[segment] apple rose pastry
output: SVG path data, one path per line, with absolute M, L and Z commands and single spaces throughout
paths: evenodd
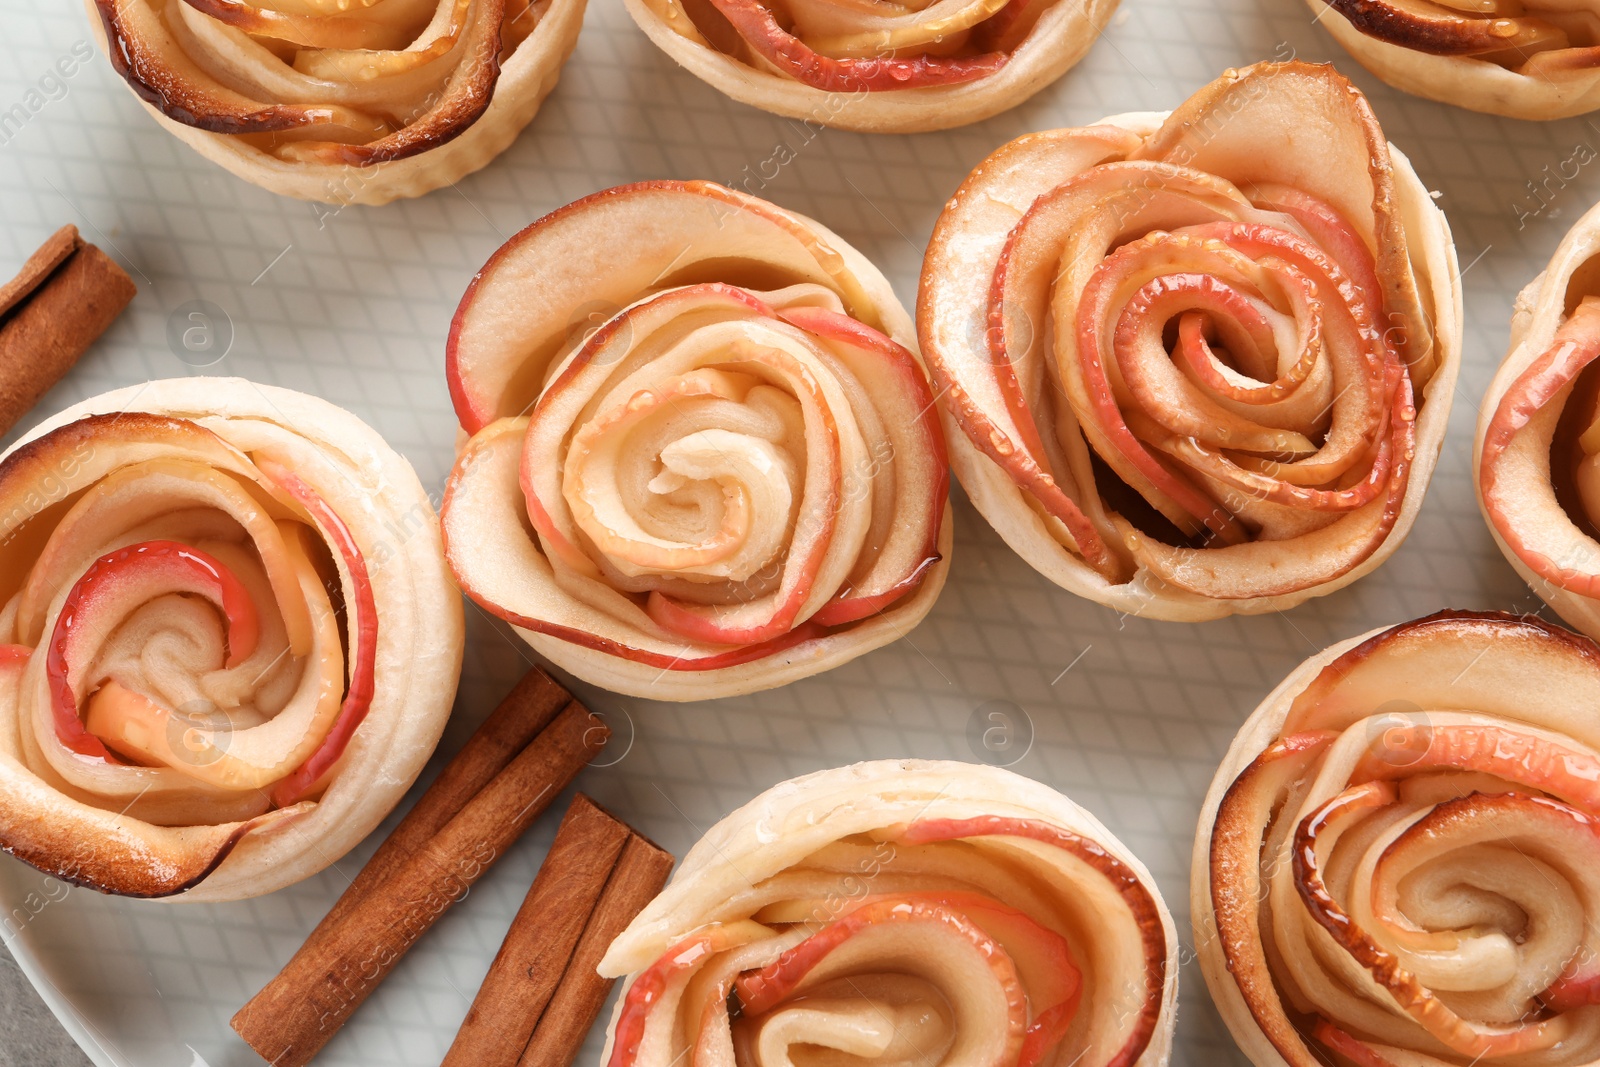
M 817 223 L 711 183 L 652 182 L 595 193 L 532 224 L 498 251 L 470 285 L 452 324 L 446 368 L 465 441 L 441 509 L 447 558 L 465 592 L 557 665 L 616 692 L 675 701 L 752 693 L 825 670 L 905 635 L 931 607 L 945 579 L 951 542 L 944 444 L 910 320 L 883 278 L 861 255 Z
M 199 901 L 230 900 L 267 893 L 321 871 L 372 831 L 402 796 L 435 746 L 452 706 L 464 637 L 460 603 L 445 569 L 431 506 L 409 465 L 352 414 L 309 396 L 235 379 L 196 378 L 155 382 L 89 399 L 41 425 L 0 464 L 0 848 L 45 871 L 108 893 Z
M 1523 290 L 1514 306 L 1509 353 L 1492 381 L 1480 414 L 1474 453 L 1479 500 L 1497 543 L 1514 568 L 1564 619 L 1592 637 L 1600 637 L 1600 365 L 1595 362 L 1600 353 L 1600 209 L 1592 209 L 1566 235 L 1547 268 Z
M 719 822 L 688 854 L 669 885 L 612 944 L 599 969 L 604 976 L 629 976 L 608 1034 L 605 1067 L 670 1067 L 675 1064 L 776 1067 L 804 1064 L 872 1064 L 888 1067 L 1150 1067 L 1166 1063 L 1172 1047 L 1177 978 L 1175 933 L 1167 910 L 1144 867 L 1094 818 L 1051 788 L 1001 769 L 948 761 L 889 760 L 818 772 L 778 785 Z
M 1306 0 L 1321 22 L 1353 57 L 1387 83 L 1415 95 L 1476 110 L 1523 119 L 1546 120 L 1574 116 L 1600 108 L 1600 7 L 1584 0 Z
M 1016 105 L 1059 78 L 1086 54 L 1115 11 L 1118 0 L 913 0 L 890 3 L 847 0 L 625 0 L 629 12 L 650 38 L 680 65 L 730 97 L 764 110 L 819 125 L 868 132 L 917 132 L 950 128 L 984 119 Z
M 1342 587 L 1375 568 L 1397 547 L 1415 519 L 1444 434 L 1459 357 L 1462 310 L 1457 266 L 1447 224 L 1403 156 L 1386 143 L 1364 97 L 1331 67 L 1288 62 L 1231 71 L 1167 115 L 1125 115 L 1088 127 L 1027 135 L 1001 148 L 975 170 L 939 217 L 924 265 L 917 321 L 947 425 L 953 468 L 976 506 L 1014 549 L 1056 584 L 1125 613 L 1178 621 L 1278 610 Z
M 253 184 L 283 195 L 329 203 L 381 204 L 446 186 L 481 168 L 506 149 L 533 117 L 575 45 L 585 0 L 156 0 L 84 0 L 110 62 L 159 122 L 202 155 Z
M 1191 902 L 1202 969 L 1215 1001 L 1242 1048 L 1259 1067 L 1342 1065 L 1358 1067 L 1463 1067 L 1495 1064 L 1540 1067 L 1600 1062 L 1600 720 L 1600 647 L 1534 617 L 1447 611 L 1339 644 L 1303 664 L 1266 699 L 1241 729 L 1213 783 L 1199 823 Z

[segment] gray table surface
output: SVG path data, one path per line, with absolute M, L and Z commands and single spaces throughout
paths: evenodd
M 90 1061 L 61 1027 L 7 951 L 0 953 L 0 1067 L 88 1067 Z

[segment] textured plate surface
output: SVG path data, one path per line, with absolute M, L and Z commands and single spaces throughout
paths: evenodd
M 206 163 L 150 121 L 99 55 L 78 63 L 91 37 L 81 6 L 71 0 L 0 0 L 0 275 L 8 275 L 50 232 L 69 220 L 127 267 L 141 289 L 130 310 L 34 416 L 115 386 L 181 374 L 233 374 L 316 393 L 359 413 L 410 459 L 430 490 L 443 486 L 456 433 L 441 370 L 448 319 L 473 272 L 508 235 L 552 208 L 613 183 L 664 177 L 719 179 L 818 218 L 877 261 L 910 306 L 923 247 L 942 202 L 986 153 L 1021 132 L 1091 121 L 1108 113 L 1169 108 L 1227 67 L 1268 58 L 1332 59 L 1369 92 L 1390 139 L 1407 153 L 1450 217 L 1466 276 L 1465 365 L 1439 470 L 1411 540 L 1380 571 L 1346 591 L 1282 614 L 1185 626 L 1125 618 L 1055 588 L 1014 557 L 963 498 L 956 501 L 957 547 L 949 585 L 930 618 L 907 639 L 827 675 L 756 697 L 677 707 L 579 689 L 617 729 L 614 765 L 585 772 L 580 786 L 679 856 L 719 816 L 780 779 L 853 760 L 898 756 L 994 760 L 1053 785 L 1098 814 L 1154 871 L 1185 940 L 1176 1065 L 1241 1063 L 1191 962 L 1186 879 L 1196 813 L 1215 766 L 1243 716 L 1299 660 L 1335 641 L 1446 606 L 1531 610 L 1539 604 L 1500 558 L 1474 506 L 1469 448 L 1480 396 L 1503 353 L 1512 299 L 1600 189 L 1600 126 L 1582 118 L 1542 126 L 1481 116 L 1388 91 L 1334 46 L 1298 0 L 1128 0 L 1084 64 L 1024 106 L 979 125 L 943 134 L 874 137 L 808 128 L 728 101 L 673 65 L 638 32 L 616 0 L 592 0 L 577 52 L 540 116 L 510 151 L 482 173 L 418 201 L 340 211 L 272 197 Z M 261 1063 L 228 1029 L 227 1019 L 284 962 L 377 844 L 372 841 L 318 878 L 252 903 L 195 908 L 112 900 L 57 884 L 17 862 L 0 858 L 0 907 L 7 945 L 96 1065 L 243 1067 Z M 320 1060 L 333 1067 L 437 1065 L 454 1034 L 554 831 L 553 813 L 419 944 Z M 472 608 L 462 696 L 440 754 L 452 753 L 530 661 L 532 653 Z M 198 357 L 168 339 L 210 315 L 215 346 Z M 0 1062 L 47 1066 L 19 1046 L 6 1046 Z M 598 1060 L 598 1032 L 580 1063 Z

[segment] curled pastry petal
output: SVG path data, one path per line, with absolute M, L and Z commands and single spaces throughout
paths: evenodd
M 1600 695 L 1600 649 L 1586 639 L 1532 617 L 1448 611 L 1339 644 L 1303 664 L 1266 699 L 1241 729 L 1215 778 L 1202 812 L 1193 863 L 1191 905 L 1203 974 L 1234 1037 L 1258 1067 L 1339 1063 L 1450 1067 L 1503 1062 L 1535 1067 L 1590 1063 L 1600 1056 L 1600 923 L 1600 733 L 1591 710 Z
M 1462 308 L 1457 264 L 1447 225 L 1403 156 L 1387 144 L 1362 94 L 1329 67 L 1287 62 L 1229 72 L 1168 115 L 1119 116 L 1089 127 L 1030 134 L 1002 147 L 971 174 L 937 222 L 923 267 L 917 322 L 948 432 L 953 468 L 975 504 L 1014 549 L 1055 583 L 1120 611 L 1163 619 L 1192 620 L 1281 609 L 1341 587 L 1375 568 L 1398 546 L 1414 520 L 1440 447 L 1459 361 Z
M 600 192 L 535 222 L 496 253 L 469 287 L 452 326 L 446 369 L 465 439 L 442 508 L 447 557 L 465 592 L 560 666 L 618 692 L 682 700 L 747 693 L 820 672 L 898 638 L 924 617 L 943 584 L 950 553 L 946 454 L 931 389 L 915 349 L 912 324 L 880 274 L 855 251 L 814 222 L 710 183 L 653 182 Z
M 738 101 L 815 125 L 873 132 L 917 132 L 949 128 L 981 120 L 1016 105 L 1060 77 L 1083 57 L 1115 12 L 1117 0 L 803 0 L 779 4 L 764 0 L 625 0 L 630 14 L 660 48 L 692 73 Z
M 384 203 L 446 186 L 481 168 L 509 146 L 553 87 L 580 29 L 585 0 L 364 0 L 360 3 L 249 3 L 244 0 L 85 0 L 101 46 L 117 71 L 160 123 L 201 154 L 247 181 L 284 195 L 336 205 Z
M 1353 57 L 1387 83 L 1415 95 L 1480 111 L 1523 119 L 1550 120 L 1583 114 L 1600 108 L 1600 14 L 1586 4 L 1552 0 L 1307 0 L 1317 19 Z
M 0 462 L 0 791 L 0 848 L 54 875 L 110 893 L 213 902 L 259 895 L 303 879 L 334 862 L 376 827 L 420 771 L 450 712 L 463 650 L 462 610 L 445 568 L 432 507 L 408 465 L 350 413 L 301 394 L 233 379 L 198 378 L 156 382 L 87 400 L 39 426 Z
M 744 1067 L 790 1067 L 794 1046 L 819 1046 L 840 1061 L 984 1067 L 1156 1067 L 1171 1052 L 1177 979 L 1175 934 L 1165 906 L 1144 867 L 1090 815 L 1053 790 L 1004 770 L 946 761 L 895 760 L 859 764 L 783 782 L 716 824 L 685 858 L 670 884 L 612 944 L 599 969 L 606 976 L 628 976 L 601 1061 L 608 1067 L 658 1067 L 689 1062 Z
M 1600 636 L 1600 416 L 1600 318 L 1600 211 L 1590 210 L 1566 235 L 1547 268 L 1524 289 L 1515 303 L 1508 354 L 1491 383 L 1480 412 L 1474 455 L 1478 499 L 1501 551 L 1528 584 L 1568 622 L 1590 636 Z

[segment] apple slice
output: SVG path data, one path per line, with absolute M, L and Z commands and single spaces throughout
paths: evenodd
M 1459 708 L 1468 697 L 1473 714 L 1509 730 L 1539 726 L 1600 747 L 1600 734 L 1591 729 L 1590 707 L 1600 706 L 1600 652 L 1593 642 L 1531 615 L 1446 610 L 1381 631 L 1330 661 L 1293 699 L 1282 729 L 1286 733 L 1343 730 L 1363 720 L 1401 693 L 1419 709 Z
M 681 397 L 717 395 L 732 399 L 731 383 L 705 374 L 646 388 L 634 372 L 648 366 L 654 357 L 695 329 L 751 315 L 771 314 L 757 297 L 731 286 L 711 283 L 680 288 L 645 298 L 617 313 L 596 330 L 570 358 L 541 393 L 529 420 L 520 469 L 520 484 L 527 503 L 528 516 L 540 536 L 545 551 L 576 572 L 598 577 L 599 570 L 580 545 L 582 533 L 565 498 L 565 456 L 579 420 L 592 421 L 602 400 L 614 391 L 612 381 L 637 381 L 639 387 L 631 394 L 613 396 L 609 419 L 639 421 L 642 407 L 670 403 Z
M 1362 915 L 1379 939 L 1420 982 L 1442 992 L 1463 988 L 1474 994 L 1472 1008 L 1457 1008 L 1470 1018 L 1499 1024 L 1527 1019 L 1537 997 L 1548 1005 L 1551 995 L 1579 1007 L 1583 980 L 1578 972 L 1594 959 L 1597 939 L 1588 918 L 1600 900 L 1600 826 L 1594 817 L 1557 800 L 1508 789 L 1484 790 L 1439 802 L 1390 841 L 1363 872 L 1370 880 L 1375 922 Z M 1498 921 L 1481 912 L 1472 925 L 1451 914 L 1450 896 L 1464 887 L 1496 899 L 1508 915 Z
M 521 469 L 530 517 L 550 548 L 553 563 L 589 579 L 606 570 L 645 580 L 647 615 L 664 630 L 702 644 L 756 644 L 780 638 L 830 597 L 858 557 L 870 500 L 843 497 L 844 459 L 864 452 L 849 398 L 810 342 L 753 295 L 718 284 L 669 291 L 636 304 L 594 335 L 548 387 L 531 416 Z M 771 594 L 706 605 L 682 601 L 668 581 L 743 583 L 769 564 L 777 570 L 778 586 Z M 700 502 L 701 513 L 720 511 L 719 529 L 669 537 L 663 532 L 674 512 L 671 495 L 690 484 L 709 488 L 720 484 L 720 500 Z M 646 485 L 622 479 L 642 461 L 660 472 Z M 664 510 L 653 533 L 635 513 Z M 592 561 L 577 547 L 581 537 L 601 558 Z M 803 446 L 803 462 L 783 449 Z
M 319 11 L 300 3 L 269 2 L 258 6 L 238 0 L 180 0 L 195 10 L 253 36 L 265 37 L 310 49 L 357 49 L 379 51 L 403 48 L 411 43 L 406 28 L 417 23 L 419 3 L 365 2 L 325 5 Z M 438 6 L 436 0 L 427 7 Z
M 1244 469 L 1220 453 L 1203 447 L 1214 434 L 1152 411 L 1156 418 L 1189 433 L 1169 449 L 1197 473 L 1254 498 L 1312 510 L 1355 510 L 1379 496 L 1396 467 L 1395 462 L 1411 433 L 1410 419 L 1388 426 L 1392 396 L 1402 372 L 1372 325 L 1374 314 L 1328 255 L 1287 231 L 1249 222 L 1201 226 L 1132 243 L 1113 253 L 1091 277 L 1078 310 L 1078 352 L 1101 431 L 1150 484 L 1197 516 L 1201 500 L 1185 502 L 1182 485 L 1141 444 L 1141 433 L 1128 429 L 1118 405 L 1123 388 L 1157 402 L 1167 399 L 1141 370 L 1153 362 L 1149 349 L 1165 352 L 1158 328 L 1161 309 L 1176 311 L 1188 303 L 1183 294 L 1207 288 L 1199 279 L 1186 284 L 1164 274 L 1166 256 L 1210 266 L 1205 274 L 1249 278 L 1253 263 L 1283 261 L 1290 267 L 1281 284 L 1286 294 L 1304 289 L 1299 304 L 1302 314 L 1319 314 L 1326 340 L 1322 350 L 1333 364 L 1333 423 L 1323 444 L 1309 456 L 1285 463 L 1261 463 L 1259 472 Z M 1101 325 L 1111 317 L 1110 307 L 1133 289 L 1111 346 L 1101 341 Z M 1362 460 L 1370 461 L 1365 477 L 1345 489 L 1327 490 L 1312 487 L 1342 481 Z M 1221 241 L 1243 255 L 1237 261 L 1199 242 Z M 1260 442 L 1212 442 L 1212 446 L 1261 451 Z M 1116 378 L 1100 355 L 1104 346 L 1116 357 Z M 1391 432 L 1400 439 L 1384 448 L 1378 445 Z
M 172 120 L 211 132 L 227 134 L 271 133 L 315 126 L 357 127 L 368 124 L 354 109 L 332 106 L 259 102 L 218 82 L 189 57 L 148 0 L 94 0 L 110 45 L 108 52 L 114 70 L 146 101 Z
M 394 81 L 397 75 L 411 74 L 452 54 L 467 31 L 472 0 L 448 0 L 448 19 L 441 27 L 436 20 L 427 24 L 430 30 L 437 27 L 438 33 L 431 40 L 401 41 L 387 49 L 368 45 L 351 47 L 326 40 L 296 42 L 307 45 L 295 55 L 293 65 L 296 71 L 314 79 L 359 85 L 383 79 Z M 325 36 L 325 25 L 334 20 L 319 18 L 307 29 L 318 38 Z M 493 5 L 482 5 L 486 15 Z M 228 0 L 208 0 L 225 4 Z
M 788 76 L 823 92 L 877 91 L 955 85 L 989 76 L 1004 68 L 1010 57 L 1004 53 L 990 53 L 969 57 L 945 57 L 922 54 L 904 57 L 891 54 L 864 58 L 830 58 L 814 50 L 811 45 L 783 29 L 772 11 L 757 0 L 710 0 L 753 50 Z
M 1296 299 L 1295 317 L 1309 319 L 1308 341 L 1285 375 L 1278 375 L 1274 329 L 1256 303 L 1260 294 L 1246 292 L 1250 264 L 1244 262 L 1238 278 L 1193 270 L 1157 277 L 1135 292 L 1117 322 L 1112 345 L 1122 380 L 1135 404 L 1171 434 L 1193 438 L 1202 445 L 1257 453 L 1307 455 L 1317 451 L 1316 445 L 1288 419 L 1275 418 L 1274 402 L 1293 395 L 1307 380 L 1320 352 L 1320 313 L 1309 281 L 1298 274 L 1277 278 Z M 1207 327 L 1232 338 L 1227 350 L 1232 361 L 1255 372 L 1249 377 L 1221 361 L 1204 337 Z M 1179 345 L 1169 352 L 1164 335 L 1170 322 L 1179 322 Z M 1258 400 L 1257 412 L 1245 406 Z
M 187 507 L 211 509 L 237 523 L 251 542 L 267 574 L 272 595 L 287 632 L 291 654 L 304 657 L 310 651 L 313 627 L 298 571 L 295 552 L 291 551 L 274 517 L 283 513 L 265 492 L 253 492 L 235 476 L 204 461 L 189 457 L 154 459 L 123 466 L 114 464 L 77 499 L 57 523 L 34 561 L 17 603 L 17 631 L 23 640 L 42 639 L 42 629 L 57 594 L 54 575 L 81 573 L 92 561 L 85 546 L 101 544 L 104 530 L 131 530 L 155 518 Z M 118 449 L 110 440 L 102 440 L 98 447 L 109 456 Z M 136 432 L 126 442 L 129 447 L 144 443 Z
M 95 0 L 106 32 L 113 67 L 141 98 L 175 122 L 216 134 L 278 134 L 271 154 L 287 161 L 369 166 L 407 158 L 449 142 L 463 133 L 487 111 L 499 76 L 500 35 L 506 0 L 478 0 L 456 15 L 469 19 L 445 54 L 457 60 L 418 114 L 396 130 L 384 119 L 351 106 L 272 102 L 255 99 L 198 65 L 150 0 Z M 229 0 L 183 0 L 179 6 L 253 35 L 289 42 L 304 47 L 368 52 L 368 65 L 382 66 L 377 57 L 412 45 L 402 21 L 361 15 L 288 13 Z M 406 67 L 428 55 L 425 46 L 391 61 Z M 336 67 L 351 66 L 334 55 L 326 63 Z M 270 54 L 256 62 L 276 61 Z M 241 75 L 234 84 L 249 84 Z
M 1498 6 L 1468 12 L 1452 9 L 1450 4 L 1416 4 L 1386 0 L 1325 0 L 1330 6 L 1362 33 L 1397 46 L 1436 55 L 1457 56 L 1479 56 L 1492 53 L 1508 53 L 1522 58 L 1545 49 L 1568 46 L 1567 35 L 1545 19 L 1501 17 Z
M 1294 884 L 1309 915 L 1393 999 L 1393 1004 L 1412 1018 L 1421 1028 L 1459 1055 L 1478 1058 L 1512 1056 L 1560 1048 L 1578 1033 L 1579 1021 L 1569 1014 L 1508 1027 L 1489 1027 L 1460 1016 L 1355 922 L 1330 892 L 1321 873 L 1336 842 L 1355 823 L 1396 800 L 1394 789 L 1388 783 L 1374 781 L 1351 787 L 1309 813 L 1296 828 L 1292 852 Z M 1540 830 L 1548 830 L 1552 820 L 1571 826 L 1571 809 L 1515 793 L 1490 797 L 1472 796 L 1441 806 L 1412 828 L 1418 835 L 1402 841 L 1419 842 L 1423 849 L 1440 847 L 1429 824 L 1451 819 L 1468 807 L 1479 814 L 1467 818 L 1483 832 L 1496 833 L 1509 814 L 1515 821 L 1542 823 Z M 1580 833 L 1591 853 L 1597 846 L 1591 820 L 1583 819 Z M 1484 816 L 1496 817 L 1499 827 Z
M 1306 1064 L 1301 1036 L 1287 1012 L 1274 977 L 1263 934 L 1263 910 L 1269 899 L 1268 875 L 1280 859 L 1268 846 L 1267 837 L 1276 811 L 1291 786 L 1303 779 L 1338 735 L 1330 730 L 1294 734 L 1275 740 L 1238 775 L 1220 801 L 1211 833 L 1207 864 L 1210 899 L 1220 946 L 1227 970 L 1257 1026 L 1288 1064 Z
M 828 635 L 828 629 L 809 621 L 771 642 L 732 648 L 673 639 L 655 629 L 641 610 L 633 620 L 622 619 L 568 593 L 557 580 L 551 565 L 528 534 L 520 515 L 523 497 L 516 491 L 525 419 L 505 419 L 476 435 L 456 463 L 441 508 L 446 557 L 464 592 L 488 612 L 518 627 L 663 670 L 710 671 L 760 660 Z
M 218 743 L 217 724 L 175 712 L 156 700 L 117 681 L 115 674 L 90 696 L 85 721 L 86 730 L 119 755 L 145 766 L 165 766 L 221 790 L 241 791 L 262 790 L 287 776 L 322 745 L 339 713 L 345 687 L 344 666 L 338 622 L 326 603 L 320 576 L 295 537 L 294 561 L 305 600 L 321 600 L 325 608 L 315 613 L 315 642 L 301 668 L 304 675 L 288 703 L 263 724 L 228 730 Z M 230 625 L 230 668 L 242 662 L 232 654 L 233 630 Z M 286 645 L 279 656 L 291 652 Z
M 1503 394 L 1484 431 L 1478 478 L 1484 509 L 1496 532 L 1518 559 L 1540 577 L 1562 589 L 1586 597 L 1600 596 L 1600 548 L 1561 506 L 1551 480 L 1552 443 L 1562 408 L 1578 375 L 1600 355 L 1600 297 L 1584 297 L 1552 337 L 1550 345 Z
M 1031 204 L 1080 172 L 1136 149 L 1139 138 L 1111 125 L 1031 135 L 1005 146 L 968 178 L 941 216 L 924 263 L 918 306 L 919 336 L 937 394 L 954 423 L 1003 476 L 1053 517 L 1087 563 L 1108 580 L 1122 577 L 1125 568 L 1084 509 L 1093 507 L 1071 472 L 1051 469 L 1036 423 L 1009 352 L 1039 341 L 1030 326 L 1042 318 L 1017 319 L 1018 331 L 1026 327 L 1027 344 L 1010 332 L 1012 319 L 996 306 L 1001 262 L 1008 251 L 1020 204 Z M 1019 521 L 1032 520 L 1026 502 L 1012 501 Z
M 379 621 L 371 580 L 360 548 L 344 521 L 322 496 L 296 474 L 277 463 L 263 458 L 256 462 L 262 473 L 302 506 L 339 563 L 344 590 L 350 662 L 348 683 L 339 712 L 320 745 L 271 792 L 277 806 L 287 808 L 310 795 L 337 763 L 368 712 L 374 692 Z
M 898 839 L 912 845 L 981 838 L 1016 838 L 1062 850 L 1104 882 L 1121 899 L 1128 912 L 1128 947 L 1136 954 L 1143 988 L 1118 991 L 1129 1000 L 1119 1019 L 1118 1031 L 1126 1036 L 1108 1063 L 1136 1064 L 1154 1037 L 1161 1012 L 1169 960 L 1159 905 L 1134 871 L 1093 841 L 1043 821 L 999 816 L 982 816 L 965 819 L 917 819 L 898 833 Z M 1055 1016 L 1043 1021 L 1034 1048 L 1044 1043 L 1061 1023 Z
M 973 38 L 977 47 L 984 50 L 1009 54 L 1015 51 L 1029 35 L 1044 13 L 1050 9 L 1054 0 L 1011 0 L 994 15 L 979 25 L 974 31 Z
M 933 0 L 924 4 L 904 5 L 899 9 L 839 3 L 834 0 L 792 0 L 786 5 L 794 35 L 819 54 L 835 58 L 859 58 L 918 52 L 929 55 L 947 55 L 962 48 L 973 30 L 1009 4 L 1010 0 Z
M 733 923 L 717 924 L 691 934 L 671 947 L 658 959 L 633 979 L 629 985 L 612 1026 L 611 1056 L 606 1067 L 641 1067 L 671 1056 L 678 1036 L 650 1028 L 652 1013 L 663 1000 L 675 990 L 681 990 L 690 976 L 703 967 L 717 955 L 772 936 L 771 931 L 755 922 L 742 920 Z
M 369 167 L 409 158 L 447 143 L 462 135 L 488 111 L 500 76 L 501 29 L 507 0 L 472 0 L 469 23 L 460 30 L 460 38 L 451 53 L 458 60 L 441 87 L 426 98 L 427 107 L 395 131 L 362 143 L 348 144 L 333 139 L 325 142 L 290 140 L 274 148 L 274 154 L 287 161 Z
M 1399 1063 L 1381 1054 L 1379 1050 L 1319 1017 L 1312 1031 L 1313 1036 L 1330 1050 L 1349 1059 L 1358 1067 L 1400 1067 Z
M 151 541 L 123 548 L 101 557 L 74 583 L 59 613 L 47 650 L 46 670 L 58 737 L 67 748 L 83 756 L 112 759 L 104 743 L 85 728 L 71 678 L 81 677 L 95 648 L 131 610 L 157 596 L 181 591 L 205 597 L 217 605 L 227 619 L 230 667 L 249 657 L 259 636 L 256 609 L 242 583 L 221 563 L 201 551 L 170 541 Z
M 1097 301 L 1089 287 L 1095 278 L 1106 280 L 1105 267 L 1123 236 L 1196 222 L 1249 217 L 1250 204 L 1224 181 L 1202 174 L 1121 161 L 1101 163 L 1040 196 L 1010 231 L 996 263 L 988 297 L 990 363 L 1000 370 L 999 384 L 1031 450 L 1043 450 L 1021 382 L 1027 380 L 1038 404 L 1045 359 L 1057 361 L 1062 384 L 1089 446 L 1179 528 L 1197 533 L 1207 525 L 1227 541 L 1242 540 L 1243 532 L 1202 491 L 1162 465 L 1128 434 L 1102 373 L 1104 357 L 1095 338 L 1093 352 L 1086 351 L 1083 330 L 1106 319 L 1115 301 L 1108 291 Z M 1059 506 L 1042 500 L 1083 542 Z M 1132 250 L 1108 269 L 1128 265 Z M 1046 351 L 1046 339 L 1055 336 L 1055 351 Z M 1083 491 L 1099 495 L 1091 482 Z M 1054 321 L 1053 331 L 1041 326 Z
M 861 386 L 858 404 L 873 404 L 887 438 L 886 456 L 875 454 L 873 475 L 890 474 L 892 478 L 874 478 L 875 516 L 866 543 L 871 550 L 850 576 L 849 584 L 811 618 L 823 626 L 841 625 L 878 613 L 917 587 L 939 558 L 938 541 L 948 497 L 948 462 L 934 401 L 924 372 L 911 353 L 876 330 L 828 309 L 813 307 L 791 307 L 778 312 L 781 317 L 824 342 Z M 880 481 L 890 481 L 892 495 L 876 487 Z
M 1552 983 L 1539 997 L 1539 1001 L 1550 1011 L 1562 1013 L 1588 1006 L 1600 1004 L 1600 967 L 1590 960 L 1578 959 Z
M 1265 196 L 1277 185 L 1289 183 L 1342 219 L 1373 255 L 1381 292 L 1382 321 L 1388 338 L 1403 338 L 1408 365 L 1425 365 L 1440 335 L 1446 335 L 1443 305 L 1437 309 L 1439 325 L 1419 297 L 1417 266 L 1414 262 L 1431 243 L 1428 224 L 1419 225 L 1415 215 L 1423 208 L 1413 196 L 1426 198 L 1409 167 L 1397 160 L 1367 98 L 1331 65 L 1294 62 L 1262 63 L 1214 80 L 1175 109 L 1137 151 L 1135 157 L 1239 178 L 1241 186 L 1258 184 Z M 1262 145 L 1292 144 L 1297 151 L 1276 158 L 1262 156 Z M 1307 121 L 1324 124 L 1329 136 L 1308 140 L 1302 136 Z
M 453 317 L 446 353 L 446 372 L 458 420 L 470 435 L 498 418 L 524 413 L 539 396 L 550 360 L 569 342 L 576 312 L 584 308 L 625 306 L 661 287 L 711 280 L 760 288 L 805 281 L 825 286 L 843 297 L 846 314 L 875 328 L 885 328 L 873 301 L 845 259 L 809 224 L 769 204 L 708 182 L 657 181 L 617 187 L 583 198 L 536 221 L 501 247 L 475 276 Z
M 1339 578 L 1367 562 L 1386 541 L 1400 520 L 1407 493 L 1413 449 L 1395 450 L 1391 439 L 1392 468 L 1385 493 L 1361 508 L 1295 539 L 1293 552 L 1285 552 L 1283 542 L 1264 540 L 1207 549 L 1176 548 L 1136 533 L 1128 537 L 1130 550 L 1153 573 L 1174 587 L 1218 598 L 1241 599 L 1282 595 Z M 1415 409 L 1409 382 L 1402 377 L 1393 395 L 1389 423 L 1404 440 L 1414 437 Z
M 1016 969 L 1006 952 L 976 924 L 958 912 L 931 901 L 912 898 L 890 898 L 863 905 L 831 923 L 762 970 L 744 975 L 734 984 L 745 1016 L 755 1018 L 777 1010 L 783 1003 L 830 979 L 886 971 L 923 978 L 944 994 L 954 1017 L 954 1044 L 948 1053 L 949 1061 L 983 1067 L 1012 1067 L 1021 1051 L 1027 1027 L 1027 1003 Z
M 1034 1067 L 1053 1051 L 1070 1028 L 1079 1006 L 1082 992 L 1082 976 L 1069 943 L 1060 934 L 1036 922 L 1026 914 L 977 892 L 929 892 L 866 896 L 849 909 L 895 900 L 931 903 L 965 917 L 1002 948 L 1015 967 L 1029 1004 L 1029 1017 L 1016 1067 Z

